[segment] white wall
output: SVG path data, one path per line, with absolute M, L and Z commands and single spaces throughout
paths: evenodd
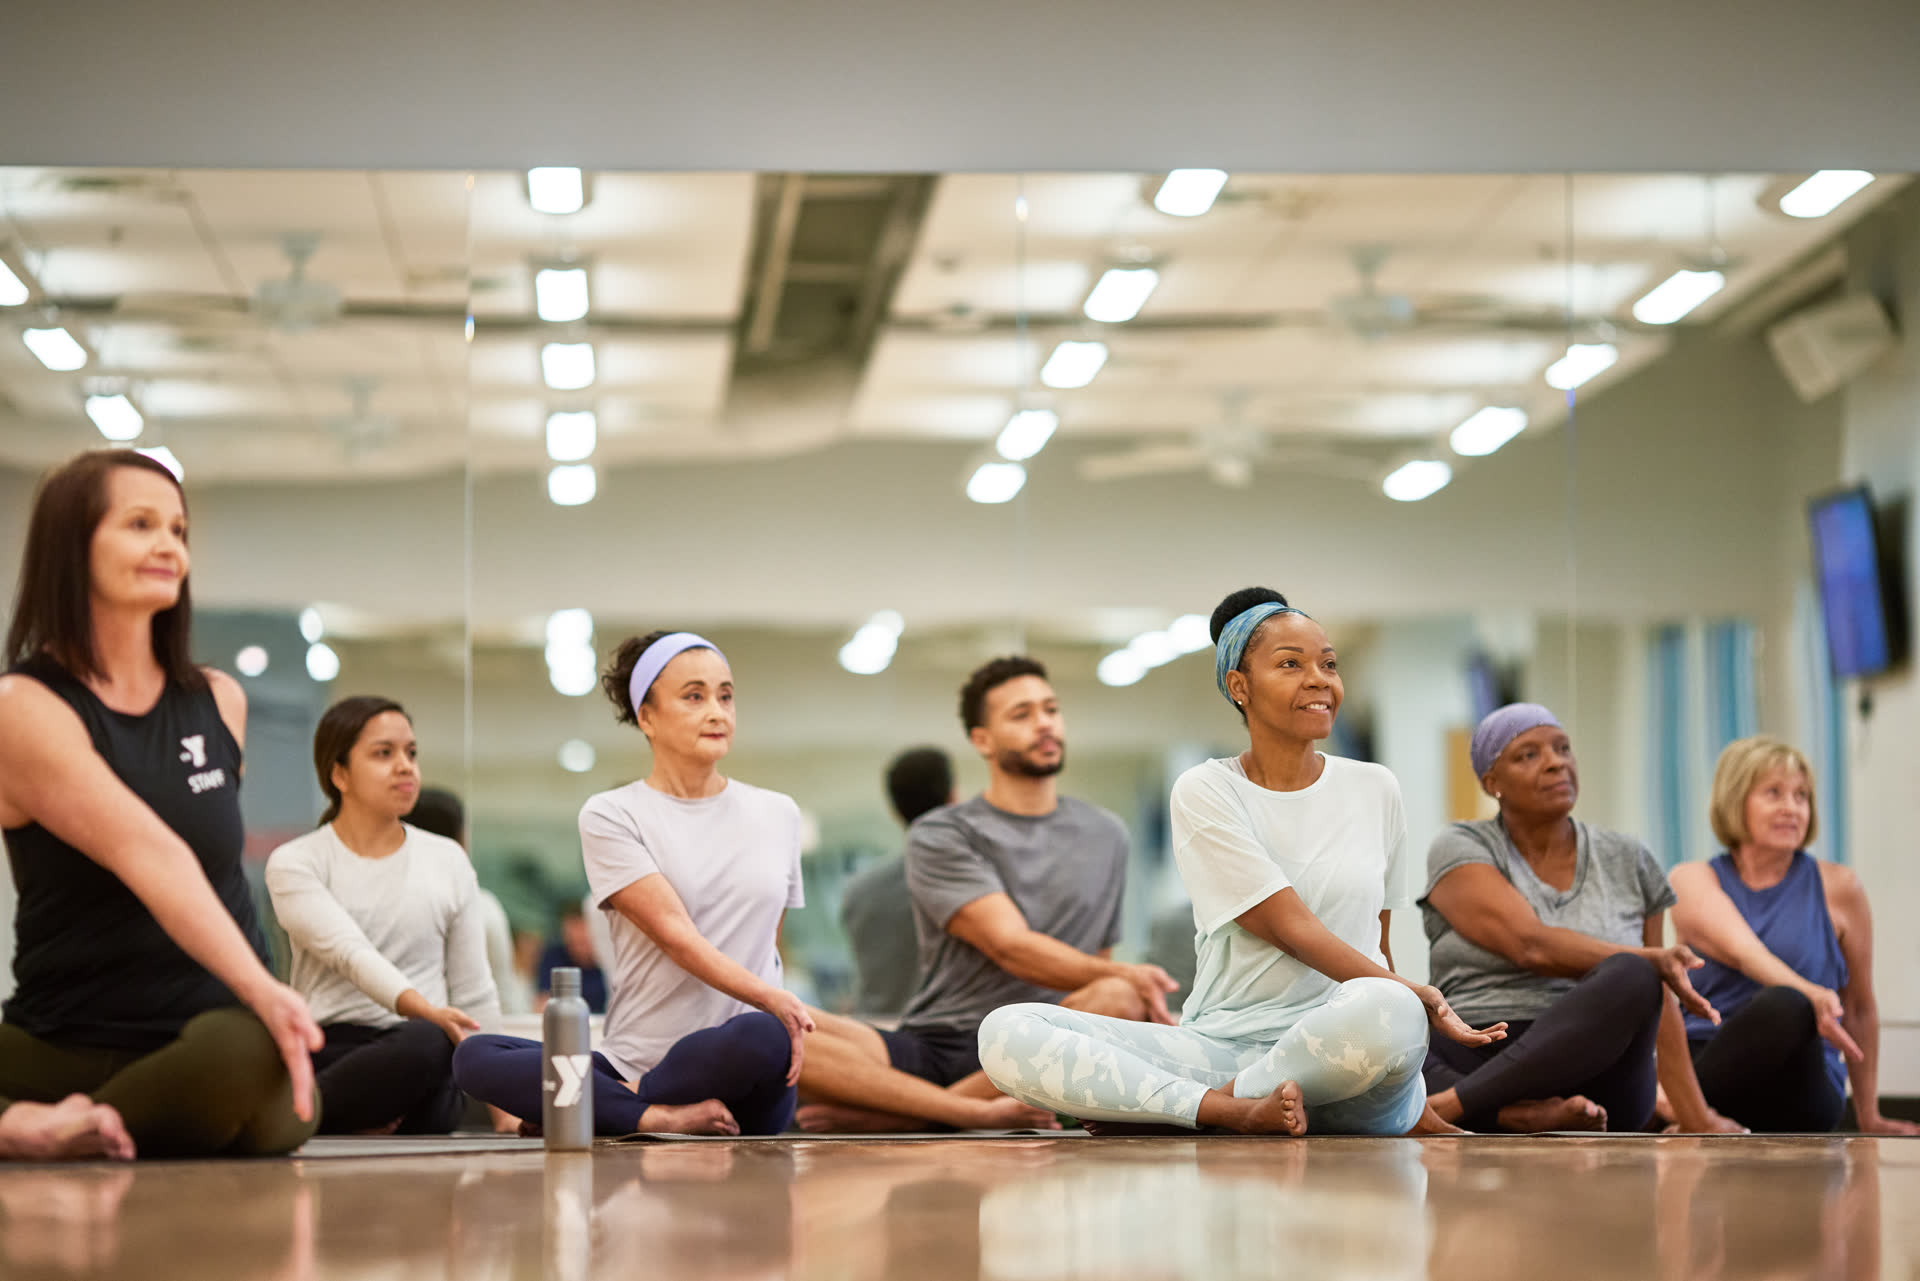
M 1850 694 L 1871 694 L 1872 714 L 1863 716 L 1856 696 L 1847 714 L 1852 862 L 1867 887 L 1876 921 L 1875 975 L 1883 1024 L 1883 1089 L 1908 1094 L 1920 1093 L 1920 933 L 1911 926 L 1920 909 L 1920 674 L 1911 658 L 1896 674 L 1851 684 Z M 1910 616 L 1917 605 L 1914 574 L 1920 571 L 1920 537 L 1911 503 L 1920 497 L 1920 337 L 1912 329 L 1920 319 L 1920 201 L 1909 195 L 1896 210 L 1862 228 L 1850 245 L 1853 281 L 1883 291 L 1906 326 L 1900 346 L 1845 389 L 1845 478 L 1866 481 L 1877 498 L 1905 495 L 1911 504 L 1904 534 Z

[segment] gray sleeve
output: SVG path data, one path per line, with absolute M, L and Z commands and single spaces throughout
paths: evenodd
M 1424 902 L 1445 875 L 1458 867 L 1475 863 L 1493 866 L 1505 876 L 1506 872 L 1487 844 L 1466 824 L 1454 823 L 1436 836 L 1429 850 L 1426 886 L 1419 901 Z
M 907 883 L 912 900 L 942 931 L 961 908 L 988 895 L 1005 891 L 1005 884 L 988 859 L 975 848 L 964 828 L 938 811 L 916 822 L 910 830 L 906 858 Z
M 1657 858 L 1645 844 L 1631 838 L 1625 838 L 1631 842 L 1636 858 L 1637 875 L 1643 906 L 1643 917 L 1670 909 L 1677 901 L 1677 896 Z

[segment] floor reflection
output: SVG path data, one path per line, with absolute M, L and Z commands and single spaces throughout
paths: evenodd
M 601 1150 L 591 1156 L 506 1153 L 246 1163 L 0 1168 L 0 1274 L 8 1278 L 550 1278 L 565 1281 L 637 1276 L 806 1281 L 1068 1281 L 1073 1278 L 1472 1278 L 1538 1275 L 1668 1279 L 1914 1277 L 1920 1252 L 1920 1140 L 1632 1140 L 1599 1138 L 1456 1141 L 1014 1140 L 934 1143 L 683 1144 Z

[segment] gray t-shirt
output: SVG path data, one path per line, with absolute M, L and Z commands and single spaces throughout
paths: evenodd
M 1016 1002 L 1057 1002 L 1063 993 L 1028 984 L 1006 973 L 973 947 L 947 933 L 948 922 L 964 906 L 992 893 L 1006 892 L 1032 929 L 1092 955 L 1118 941 L 1128 848 L 1127 831 L 1116 816 L 1088 803 L 1065 797 L 1045 816 L 1021 816 L 998 810 L 980 796 L 927 813 L 911 827 L 905 865 L 919 941 L 921 985 L 901 1019 L 902 1027 L 976 1028 L 991 1010 Z
M 895 855 L 865 867 L 843 886 L 840 919 L 851 946 L 855 970 L 854 1012 L 864 1016 L 891 1017 L 901 1014 L 917 987 L 919 955 L 918 939 L 907 881 L 904 856 Z
M 1492 865 L 1524 898 L 1544 925 L 1576 931 L 1615 944 L 1641 946 L 1647 917 L 1671 907 L 1677 899 L 1657 859 L 1643 843 L 1629 835 L 1586 826 L 1576 820 L 1576 863 L 1573 885 L 1563 892 L 1543 882 L 1513 845 L 1502 820 L 1496 819 L 1455 823 L 1437 836 L 1429 852 L 1427 888 L 1419 902 L 1430 947 L 1430 977 L 1459 1015 L 1471 1023 L 1536 1019 L 1578 981 L 1570 977 L 1545 977 L 1524 969 L 1462 937 L 1427 898 L 1447 873 L 1470 862 Z

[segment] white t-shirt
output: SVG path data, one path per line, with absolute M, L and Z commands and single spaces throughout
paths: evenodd
M 1242 928 L 1235 918 L 1282 889 L 1293 888 L 1324 927 L 1381 965 L 1379 912 L 1413 906 L 1415 890 L 1404 854 L 1405 825 L 1398 782 L 1384 766 L 1324 755 L 1324 769 L 1314 784 L 1294 792 L 1272 791 L 1248 781 L 1238 757 L 1209 760 L 1186 771 L 1174 784 L 1170 803 L 1171 833 L 1176 865 L 1194 906 L 1197 966 L 1193 990 L 1184 1005 L 1182 1025 L 1223 1038 L 1270 1040 L 1329 997 L 1338 984 Z
M 652 1068 L 675 1042 L 693 1032 L 719 1024 L 752 1008 L 693 977 L 666 955 L 637 925 L 607 905 L 615 894 L 649 875 L 661 874 L 678 894 L 697 930 L 708 943 L 769 984 L 784 986 L 776 935 L 784 910 L 804 906 L 800 861 L 802 819 L 796 802 L 784 795 L 731 780 L 713 797 L 684 800 L 656 791 L 641 781 L 591 797 L 581 809 L 579 824 L 585 867 L 594 902 L 603 910 L 612 938 L 614 960 L 601 1050 L 629 1081 Z
M 454 1005 L 491 1030 L 498 1025 L 501 1011 L 486 952 L 484 923 L 477 880 L 466 853 L 455 841 L 407 825 L 401 849 L 383 858 L 361 857 L 345 847 L 329 824 L 276 848 L 266 861 L 265 878 L 276 916 L 292 945 L 290 984 L 305 997 L 317 1023 L 390 1027 L 403 1022 L 393 1005 L 411 987 L 434 1005 Z

